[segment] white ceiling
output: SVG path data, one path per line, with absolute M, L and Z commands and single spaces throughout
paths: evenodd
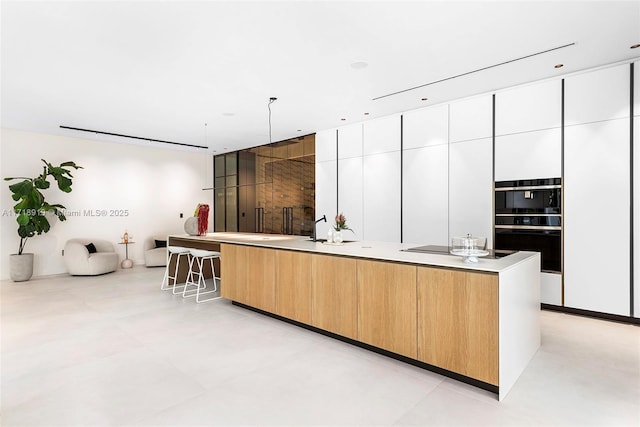
M 277 141 L 347 124 L 593 67 L 639 57 L 640 49 L 629 48 L 640 41 L 640 1 L 468 1 L 377 1 L 343 2 L 339 1 L 79 2 L 2 2 L 1 127 L 129 143 L 137 141 L 59 129 L 61 125 L 205 146 L 217 153 L 269 143 L 267 102 L 271 96 L 279 98 L 272 106 L 272 141 Z M 574 45 L 381 99 L 373 98 L 473 71 L 572 43 Z M 351 63 L 367 62 L 367 68 L 352 68 Z

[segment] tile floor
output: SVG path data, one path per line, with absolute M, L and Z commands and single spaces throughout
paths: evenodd
M 62 276 L 36 279 L 25 283 L 0 282 L 1 319 L 1 426 L 107 426 L 310 425 L 459 425 L 640 426 L 640 327 L 551 312 L 542 311 L 542 346 L 505 400 L 498 402 L 493 394 L 456 381 L 235 306 L 223 299 L 199 305 L 158 289 L 164 269 L 137 267 L 94 278 Z

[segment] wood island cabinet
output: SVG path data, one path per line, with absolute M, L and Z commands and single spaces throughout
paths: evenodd
M 499 385 L 498 333 L 498 276 L 494 274 L 473 273 L 444 269 L 424 267 L 417 267 L 417 276 L 418 360 L 470 377 L 495 385 Z
M 222 244 L 221 249 L 222 254 L 221 261 L 221 292 L 222 297 L 248 305 L 263 310 L 271 312 L 275 312 L 275 250 L 248 246 Z
M 357 339 L 356 267 L 356 260 L 352 258 L 320 255 L 314 255 L 312 259 L 312 326 L 349 338 Z
M 416 266 L 384 262 L 364 260 L 357 260 L 358 340 L 365 343 L 405 356 L 417 359 L 417 345 L 416 340 L 417 326 L 416 303 Z
M 312 288 L 311 273 L 312 255 L 309 253 L 303 253 L 291 251 L 284 251 L 280 250 L 276 252 L 276 309 L 275 313 L 283 317 L 307 324 L 311 324 L 311 294 Z

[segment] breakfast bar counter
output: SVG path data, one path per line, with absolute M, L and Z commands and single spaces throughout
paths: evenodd
M 169 245 L 220 251 L 221 295 L 237 304 L 277 317 L 495 392 L 502 401 L 540 346 L 540 254 L 532 252 L 519 252 L 497 259 L 480 258 L 477 263 L 465 263 L 461 257 L 444 254 L 406 252 L 416 244 L 358 241 L 335 245 L 311 241 L 308 237 L 224 232 L 199 236 L 169 235 Z

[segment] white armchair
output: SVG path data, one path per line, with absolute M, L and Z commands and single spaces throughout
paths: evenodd
M 153 236 L 145 239 L 144 246 L 144 254 L 145 264 L 147 267 L 166 266 L 167 260 L 167 250 L 166 246 L 167 240 L 167 235 L 163 236 Z M 165 246 L 161 246 L 161 242 L 163 242 Z
M 64 261 L 70 275 L 98 275 L 108 273 L 117 270 L 119 261 L 119 255 L 115 252 L 113 244 L 105 240 L 76 238 L 68 240 L 65 245 L 64 252 Z M 91 254 L 87 246 L 92 243 L 97 251 Z

